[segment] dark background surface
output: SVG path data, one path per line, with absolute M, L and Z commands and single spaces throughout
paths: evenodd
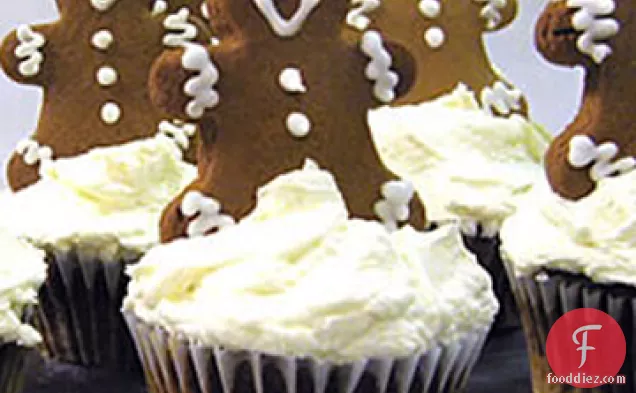
M 472 374 L 467 393 L 531 393 L 530 377 L 522 330 L 512 330 L 492 335 L 486 345 L 482 356 Z M 86 369 L 79 367 L 46 362 L 39 358 L 33 358 L 31 364 L 24 393 L 146 393 L 143 381 L 103 370 L 93 369 Z

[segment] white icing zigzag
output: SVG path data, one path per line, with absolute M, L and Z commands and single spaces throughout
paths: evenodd
M 184 92 L 187 96 L 194 98 L 187 105 L 186 110 L 186 114 L 193 119 L 198 119 L 202 117 L 205 110 L 215 107 L 219 101 L 219 96 L 213 87 L 218 82 L 219 74 L 208 53 L 204 46 L 198 44 L 184 43 L 185 52 L 182 57 L 182 65 L 186 70 L 199 72 L 185 83 Z
M 493 109 L 501 115 L 509 115 L 512 111 L 520 109 L 520 101 L 523 93 L 519 90 L 514 88 L 508 88 L 503 82 L 498 81 L 491 87 L 486 87 L 481 91 L 480 98 L 483 110 L 489 114 L 493 114 Z
M 181 213 L 188 218 L 194 218 L 187 228 L 187 235 L 190 237 L 202 236 L 215 229 L 221 229 L 235 224 L 235 220 L 231 216 L 220 214 L 221 206 L 219 202 L 215 199 L 206 197 L 198 191 L 190 191 L 185 196 L 181 205 Z
M 480 16 L 487 20 L 487 29 L 493 29 L 497 27 L 501 21 L 502 17 L 500 11 L 502 9 L 507 5 L 507 0 L 473 0 L 482 3 L 486 3 L 480 12 Z
M 617 34 L 620 28 L 619 22 L 612 18 L 599 18 L 602 16 L 607 16 L 612 14 L 615 10 L 615 4 L 613 0 L 567 0 L 567 6 L 571 8 L 581 8 L 572 16 L 572 26 L 578 31 L 583 31 L 577 42 L 578 49 L 584 54 L 588 55 L 598 64 L 602 63 L 612 52 L 611 46 L 605 44 L 599 44 L 597 41 L 606 40 Z
M 390 53 L 385 49 L 381 35 L 376 31 L 368 31 L 363 34 L 361 45 L 361 49 L 371 60 L 366 69 L 365 74 L 367 78 L 375 82 L 374 90 L 374 94 L 377 99 L 384 103 L 388 103 L 394 100 L 395 96 L 395 89 L 399 81 L 399 76 L 394 72 L 390 71 L 392 60 Z
M 196 132 L 197 128 L 195 124 L 185 123 L 177 121 L 172 122 L 166 121 L 161 121 L 158 127 L 158 132 L 166 136 L 171 139 L 183 150 L 188 150 L 190 143 L 190 138 L 194 136 Z
M 24 162 L 29 166 L 35 165 L 39 162 L 49 161 L 52 159 L 53 153 L 52 149 L 47 146 L 40 146 L 38 142 L 32 139 L 26 139 L 19 142 L 16 147 L 16 152 L 23 157 Z
M 351 4 L 358 7 L 349 11 L 346 17 L 346 23 L 350 26 L 358 30 L 362 31 L 366 30 L 369 25 L 371 21 L 366 15 L 367 13 L 372 11 L 378 8 L 381 4 L 381 0 L 351 0 Z
M 595 143 L 591 138 L 585 135 L 576 135 L 570 140 L 569 147 L 568 162 L 575 168 L 583 168 L 593 163 L 590 169 L 590 178 L 597 183 L 601 179 L 617 173 L 626 173 L 636 168 L 636 157 L 626 157 L 616 161 L 612 162 L 618 154 L 619 150 L 616 144 L 612 142 L 606 142 L 598 146 Z
M 44 59 L 43 54 L 38 50 L 45 45 L 46 41 L 44 35 L 33 31 L 29 26 L 22 25 L 17 28 L 16 34 L 17 38 L 20 43 L 15 49 L 14 53 L 18 59 L 25 59 L 19 64 L 18 69 L 19 73 L 26 77 L 36 76 L 40 70 L 40 66 Z
M 190 11 L 185 7 L 179 10 L 178 13 L 169 15 L 164 21 L 164 27 L 173 33 L 168 33 L 164 36 L 163 41 L 164 45 L 170 47 L 177 47 L 183 45 L 183 44 L 196 38 L 198 31 L 195 25 L 191 24 L 188 20 L 190 16 Z
M 301 0 L 298 8 L 294 14 L 290 19 L 285 19 L 281 16 L 272 0 L 253 0 L 254 4 L 256 5 L 268 22 L 275 33 L 282 37 L 287 37 L 295 35 L 299 31 L 309 15 L 315 7 L 319 4 L 321 0 Z
M 382 187 L 381 194 L 383 198 L 374 205 L 375 214 L 382 220 L 388 231 L 394 231 L 398 229 L 398 223 L 403 222 L 408 220 L 410 216 L 409 204 L 415 194 L 414 188 L 411 182 L 400 180 L 386 182 Z

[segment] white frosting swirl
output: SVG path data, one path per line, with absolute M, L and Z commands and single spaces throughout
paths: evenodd
M 162 210 L 196 175 L 196 168 L 182 161 L 180 150 L 171 139 L 161 135 L 155 138 L 138 141 L 116 147 L 98 148 L 80 156 L 47 162 L 40 167 L 42 179 L 33 185 L 16 193 L 5 196 L 0 204 L 0 223 L 15 235 L 29 240 L 39 246 L 53 245 L 57 250 L 74 245 L 96 248 L 105 253 L 122 246 L 133 251 L 142 251 L 159 241 L 158 224 Z
M 472 93 L 461 84 L 453 93 L 423 104 L 392 108 L 384 107 L 369 112 L 369 124 L 381 157 L 387 167 L 400 176 L 412 181 L 426 205 L 428 218 L 434 222 L 460 218 L 498 227 L 503 219 L 513 212 L 518 199 L 527 194 L 533 184 L 544 177 L 542 159 L 550 141 L 550 135 L 515 114 L 509 118 L 496 117 L 481 110 Z
M 25 307 L 36 303 L 38 290 L 45 279 L 47 266 L 44 260 L 44 253 L 0 230 L 0 344 L 15 342 L 19 345 L 31 346 L 40 342 L 41 336 L 34 328 L 21 322 Z
M 636 170 L 627 174 L 612 178 L 601 179 L 593 193 L 579 201 L 570 201 L 561 198 L 552 192 L 547 185 L 536 189 L 528 202 L 506 221 L 501 229 L 502 251 L 507 259 L 511 261 L 519 274 L 530 274 L 542 267 L 549 267 L 586 275 L 595 282 L 604 283 L 625 283 L 636 287 L 636 200 Z
M 372 356 L 404 356 L 429 347 L 435 340 L 452 341 L 475 329 L 489 326 L 497 309 L 489 277 L 462 245 L 458 229 L 453 226 L 444 226 L 434 232 L 419 233 L 409 226 L 389 233 L 380 222 L 349 219 L 345 204 L 332 175 L 309 162 L 303 169 L 279 176 L 258 191 L 258 203 L 254 211 L 235 226 L 225 228 L 210 236 L 178 241 L 151 249 L 140 262 L 129 269 L 132 281 L 123 307 L 143 320 L 208 345 L 221 345 L 230 349 L 245 349 L 292 356 L 312 356 L 337 362 Z

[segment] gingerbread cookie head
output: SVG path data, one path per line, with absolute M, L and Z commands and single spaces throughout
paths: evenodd
M 605 177 L 617 175 L 633 170 L 636 166 L 636 115 L 633 108 L 636 103 L 636 92 L 630 88 L 636 75 L 636 44 L 633 38 L 636 33 L 636 7 L 632 0 L 564 0 L 550 3 L 539 19 L 536 28 L 536 46 L 547 60 L 558 64 L 571 66 L 578 65 L 584 67 L 586 73 L 580 110 L 573 122 L 555 139 L 546 155 L 546 169 L 548 178 L 553 189 L 562 196 L 569 199 L 579 199 L 591 193 L 599 180 Z
M 419 229 L 425 225 L 424 209 L 411 188 L 400 183 L 381 163 L 366 123 L 367 109 L 395 100 L 399 96 L 398 85 L 403 71 L 394 65 L 390 48 L 397 47 L 377 31 L 353 32 L 346 23 L 346 17 L 351 8 L 348 0 L 216 0 L 208 2 L 210 15 L 219 35 L 220 45 L 208 48 L 192 45 L 164 53 L 154 65 L 150 80 L 150 95 L 153 102 L 168 113 L 197 122 L 201 131 L 203 144 L 199 156 L 199 179 L 167 208 L 162 221 L 163 241 L 188 234 L 199 234 L 229 220 L 240 220 L 253 209 L 258 188 L 280 175 L 302 166 L 307 158 L 334 175 L 353 216 L 392 222 L 409 222 Z M 399 194 L 399 203 L 389 203 L 394 194 Z
M 394 62 L 414 77 L 413 88 L 394 104 L 418 103 L 450 92 L 461 82 L 479 94 L 482 104 L 486 110 L 502 115 L 507 115 L 513 112 L 525 112 L 525 106 L 520 91 L 510 86 L 493 67 L 488 58 L 483 43 L 483 32 L 498 30 L 508 25 L 516 16 L 517 0 L 467 0 L 463 1 L 447 0 L 358 0 L 356 8 L 349 13 L 347 20 L 353 29 L 376 29 L 407 50 L 413 56 L 413 60 L 397 55 Z
M 192 127 L 163 117 L 150 103 L 146 89 L 149 70 L 155 58 L 167 47 L 176 46 L 186 41 L 208 40 L 207 24 L 199 21 L 195 15 L 201 12 L 200 1 L 174 1 L 102 0 L 58 0 L 60 19 L 55 23 L 36 26 L 21 26 L 5 38 L 0 49 L 0 62 L 7 75 L 19 83 L 41 86 L 44 91 L 39 122 L 34 135 L 19 144 L 8 166 L 8 181 L 15 191 L 37 181 L 40 161 L 82 154 L 93 147 L 115 145 L 163 132 L 175 137 L 186 151 L 191 145 Z M 188 149 L 188 159 L 194 160 L 193 149 Z

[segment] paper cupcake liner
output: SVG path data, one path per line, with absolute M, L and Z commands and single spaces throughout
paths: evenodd
M 149 393 L 389 393 L 440 393 L 463 392 L 471 371 L 479 356 L 487 334 L 487 329 L 476 330 L 457 342 L 446 346 L 438 345 L 424 353 L 405 358 L 370 358 L 347 364 L 336 364 L 315 359 L 284 356 L 274 356 L 251 351 L 233 351 L 217 347 L 203 346 L 183 338 L 172 335 L 160 328 L 148 325 L 130 313 L 125 315 L 136 343 L 143 365 Z
M 556 271 L 544 270 L 531 277 L 516 277 L 512 285 L 519 308 L 526 339 L 533 380 L 533 391 L 539 393 L 581 392 L 600 393 L 636 393 L 636 288 L 622 285 L 607 285 L 595 283 L 585 276 Z M 626 377 L 627 385 L 607 385 L 591 389 L 577 389 L 567 385 L 548 385 L 546 380 L 548 373 L 552 372 L 547 361 L 545 346 L 548 334 L 553 324 L 566 313 L 579 308 L 595 308 L 612 316 L 621 326 L 626 338 L 627 350 L 625 362 L 618 374 Z
M 500 305 L 500 309 L 495 319 L 492 331 L 495 333 L 499 331 L 519 328 L 521 324 L 519 316 L 519 312 L 512 291 L 510 281 L 506 273 L 503 261 L 500 254 L 500 246 L 501 242 L 499 236 L 491 237 L 481 236 L 477 234 L 473 236 L 464 234 L 463 238 L 466 248 L 476 256 L 478 262 L 491 276 L 493 283 L 493 291 Z
M 62 252 L 48 252 L 47 259 L 49 266 L 47 279 L 39 291 L 39 305 L 33 317 L 33 323 L 43 336 L 43 344 L 40 348 L 44 356 L 66 363 L 134 371 L 140 368 L 133 342 L 120 310 L 129 279 L 124 273 L 124 267 L 132 262 L 130 258 L 109 261 L 101 260 L 98 255 L 89 255 L 73 250 Z
M 0 340 L 0 393 L 17 393 L 21 392 L 23 387 L 26 367 L 27 357 L 29 353 L 29 349 L 18 346 L 14 344 L 2 343 Z

